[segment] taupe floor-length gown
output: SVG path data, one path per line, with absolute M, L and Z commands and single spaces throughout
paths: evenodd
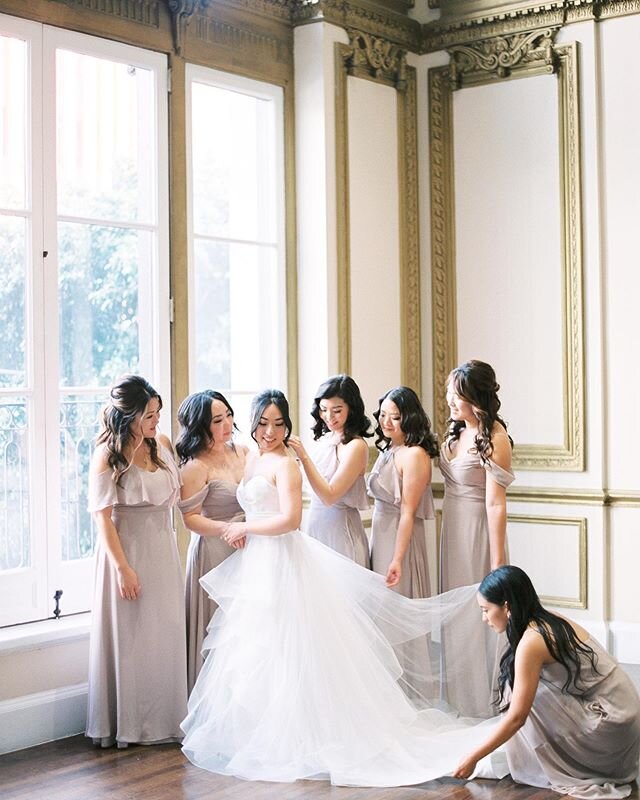
M 394 462 L 395 447 L 390 447 L 380 454 L 367 481 L 368 494 L 375 500 L 372 523 L 371 546 L 372 570 L 385 576 L 394 554 L 396 535 L 400 518 L 400 509 L 402 494 L 402 481 Z M 424 520 L 434 518 L 433 500 L 431 486 L 428 486 L 417 507 L 412 536 L 402 564 L 402 574 L 399 584 L 393 588 L 405 596 L 411 598 L 429 597 L 431 592 L 426 543 Z
M 202 646 L 210 620 L 218 606 L 208 595 L 198 582 L 202 576 L 221 563 L 236 550 L 217 536 L 203 536 L 192 532 L 187 555 L 185 594 L 187 635 L 187 680 L 190 693 L 203 663 Z M 201 507 L 201 516 L 219 521 L 227 521 L 243 519 L 244 515 L 236 497 L 237 484 L 232 481 L 215 479 L 206 484 L 201 490 L 188 499 L 177 503 L 181 513 L 187 513 Z
M 513 473 L 500 467 L 492 461 L 483 462 L 477 453 L 462 453 L 453 458 L 445 443 L 442 447 L 439 464 L 445 486 L 442 515 L 440 562 L 440 592 L 480 582 L 491 569 L 488 525 L 485 505 L 487 480 L 494 480 L 506 488 L 514 481 Z
M 186 711 L 187 692 L 186 671 L 186 640 L 183 607 L 183 576 L 170 514 L 179 494 L 179 476 L 171 453 L 159 445 L 158 451 L 167 468 L 151 472 L 132 465 L 115 486 L 110 469 L 89 479 L 89 510 L 93 512 L 113 505 L 112 518 L 129 564 L 136 572 L 141 585 L 141 594 L 137 600 L 123 600 L 119 594 L 116 574 L 100 539 L 96 549 L 96 575 L 90 647 L 87 736 L 105 747 L 117 742 L 149 744 L 183 739 L 180 724 Z
M 439 464 L 445 485 L 443 505 L 440 551 L 440 593 L 462 586 L 478 584 L 491 569 L 488 524 L 485 505 L 487 480 L 494 480 L 506 488 L 514 479 L 513 473 L 500 467 L 492 461 L 482 462 L 480 456 L 474 453 L 461 453 L 454 458 L 443 443 Z M 483 716 L 491 709 L 495 694 L 500 655 L 504 646 L 504 635 L 497 636 L 488 626 L 474 630 L 473 639 L 467 642 L 468 647 L 477 654 L 476 669 L 462 680 L 452 680 L 448 687 L 448 700 L 469 716 Z M 443 657 L 445 661 L 456 657 L 453 643 L 445 636 L 443 640 Z
M 369 506 L 364 476 L 360 476 L 341 498 L 331 506 L 325 505 L 317 495 L 313 494 L 305 523 L 305 531 L 313 537 L 364 567 L 370 568 L 369 543 L 360 514 L 360 510 L 367 510 Z M 317 441 L 312 457 L 316 467 L 325 480 L 330 481 L 339 467 L 338 448 L 342 437 L 328 432 Z
M 627 784 L 637 778 L 640 753 L 640 698 L 630 678 L 607 652 L 593 638 L 586 641 L 596 652 L 598 674 L 594 672 L 586 655 L 580 656 L 587 693 L 581 697 L 561 692 L 567 676 L 565 668 L 559 662 L 544 666 L 531 711 L 524 725 L 505 745 L 511 776 L 515 781 L 587 799 L 625 797 L 630 793 L 630 786 L 617 786 L 613 784 Z

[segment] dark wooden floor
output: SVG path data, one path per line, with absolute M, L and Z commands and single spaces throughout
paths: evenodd
M 185 759 L 178 745 L 132 746 L 124 750 L 95 748 L 82 735 L 0 756 L 0 799 L 5 800 L 163 800 L 297 800 L 302 797 L 323 800 L 559 800 L 560 794 L 514 784 L 511 780 L 463 782 L 452 779 L 443 779 L 418 786 L 389 789 L 358 789 L 334 787 L 319 781 L 299 781 L 292 784 L 249 782 L 211 774 L 193 766 Z M 630 798 L 640 798 L 637 785 Z

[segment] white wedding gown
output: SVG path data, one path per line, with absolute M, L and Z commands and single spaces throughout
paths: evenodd
M 440 673 L 441 658 L 439 644 L 444 626 L 458 630 L 459 652 L 454 660 L 447 637 L 447 671 L 455 660 L 458 680 L 466 669 L 478 669 L 477 658 L 465 648 L 465 628 L 482 624 L 473 586 L 458 589 L 436 598 L 412 601 L 386 588 L 383 577 L 361 567 L 301 531 L 275 536 L 248 535 L 246 546 L 205 575 L 200 582 L 218 605 L 203 646 L 209 652 L 189 700 L 188 714 L 184 722 L 183 752 L 195 765 L 211 771 L 251 780 L 290 781 L 303 778 L 326 779 L 337 785 L 390 786 L 417 784 L 451 773 L 462 757 L 487 737 L 496 720 L 462 720 L 445 704 L 446 680 Z M 237 495 L 249 521 L 279 513 L 277 488 L 260 475 L 239 486 Z M 484 765 L 485 777 L 502 777 L 506 772 L 500 758 Z

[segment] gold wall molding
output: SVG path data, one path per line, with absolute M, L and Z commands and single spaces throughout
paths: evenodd
M 168 0 L 168 7 L 172 22 L 172 30 L 174 46 L 174 51 L 180 56 L 182 52 L 182 42 L 188 25 L 197 8 L 206 6 L 209 0 Z
M 451 58 L 450 67 L 450 79 L 456 87 L 487 83 L 488 78 L 501 79 L 512 76 L 517 77 L 522 73 L 530 75 L 533 71 L 550 74 L 554 72 L 554 61 L 553 40 L 556 29 L 548 29 L 497 36 L 469 44 L 453 45 L 448 51 Z
M 406 52 L 392 43 L 361 31 L 349 30 L 349 45 L 335 43 L 336 124 L 336 158 L 338 293 L 338 358 L 340 371 L 351 373 L 351 336 L 349 182 L 348 132 L 348 76 L 362 78 L 394 87 L 398 93 L 398 168 L 399 226 L 400 244 L 398 257 L 399 271 L 401 358 L 401 381 L 419 391 L 421 387 L 420 263 L 419 248 L 418 152 L 417 139 L 417 82 L 415 68 L 406 65 Z
M 269 80 L 268 76 L 273 70 L 272 64 L 292 65 L 292 49 L 289 31 L 283 30 L 282 35 L 275 35 L 243 21 L 232 19 L 225 20 L 202 14 L 196 14 L 189 27 L 188 36 L 189 44 L 203 43 L 224 48 L 235 54 L 234 59 L 246 57 L 247 61 L 262 63 L 265 65 L 265 80 Z
M 543 603 L 559 607 L 579 609 L 587 609 L 588 592 L 587 586 L 588 574 L 587 519 L 583 517 L 560 517 L 508 514 L 507 522 L 513 524 L 523 523 L 528 524 L 562 527 L 575 529 L 578 536 L 578 578 L 579 588 L 577 597 L 567 597 L 556 595 L 540 595 L 540 599 Z
M 519 469 L 579 471 L 584 469 L 584 435 L 582 249 L 579 107 L 577 44 L 550 46 L 556 29 L 550 29 L 535 36 L 520 38 L 514 46 L 517 50 L 518 66 L 513 75 L 504 72 L 505 77 L 523 77 L 549 71 L 550 65 L 558 77 L 562 228 L 562 250 L 561 255 L 564 303 L 563 394 L 564 442 L 557 445 L 516 444 L 513 465 Z M 431 193 L 432 289 L 434 396 L 433 405 L 436 431 L 444 431 L 448 414 L 444 393 L 447 375 L 457 362 L 455 223 L 452 92 L 461 86 L 500 81 L 499 60 L 494 54 L 504 52 L 506 42 L 484 45 L 482 52 L 492 56 L 482 61 L 475 50 L 472 60 L 468 48 L 452 50 L 450 66 L 429 69 L 429 105 Z M 515 58 L 513 47 L 508 59 Z
M 502 34 L 549 26 L 562 26 L 576 22 L 591 20 L 597 22 L 603 19 L 640 13 L 640 0 L 555 0 L 551 2 L 537 2 L 526 5 L 518 0 L 429 0 L 429 7 L 441 9 L 441 19 L 422 25 L 422 52 L 432 52 L 444 49 L 456 43 L 472 41 Z
M 291 4 L 291 21 L 294 26 L 316 22 L 326 22 L 334 24 L 345 29 L 356 29 L 387 40 L 416 53 L 421 51 L 422 36 L 420 23 L 402 13 L 398 13 L 375 4 L 364 2 L 360 3 L 353 0 L 294 0 Z
M 512 486 L 507 489 L 507 502 L 536 503 L 545 504 L 608 507 L 640 507 L 640 492 L 631 490 L 567 489 L 552 487 L 547 488 L 531 487 L 516 487 Z M 440 482 L 432 483 L 433 498 L 440 499 L 444 498 L 444 484 Z
M 160 8 L 162 4 L 160 0 L 54 0 L 54 2 L 60 3 L 74 9 L 105 14 L 131 22 L 157 27 L 160 23 Z

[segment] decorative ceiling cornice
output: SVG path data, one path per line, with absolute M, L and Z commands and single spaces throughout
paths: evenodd
M 544 29 L 499 36 L 466 45 L 456 45 L 446 51 L 450 54 L 450 78 L 454 89 L 466 84 L 477 82 L 484 82 L 489 78 L 501 79 L 520 72 L 530 72 L 534 70 L 547 73 L 553 73 L 557 66 L 554 54 L 553 46 L 557 28 Z
M 56 2 L 61 3 L 72 9 L 101 13 L 128 21 L 157 28 L 159 26 L 160 8 L 163 0 L 52 0 Z
M 344 64 L 349 74 L 361 77 L 367 77 L 388 82 L 400 90 L 406 89 L 406 50 L 392 43 L 385 39 L 355 30 L 349 30 L 349 47 L 344 56 Z
M 558 28 L 570 23 L 588 20 L 595 21 L 640 13 L 640 0 L 427 0 L 429 9 L 440 9 L 440 19 L 424 24 L 409 16 L 414 0 L 49 0 L 65 5 L 74 10 L 103 14 L 159 29 L 166 8 L 171 19 L 173 43 L 176 52 L 182 52 L 187 29 L 193 17 L 216 18 L 215 8 L 224 10 L 224 24 L 229 24 L 229 16 L 237 12 L 246 13 L 289 27 L 325 21 L 348 30 L 358 30 L 375 37 L 380 37 L 411 52 L 419 54 L 440 51 L 499 36 L 508 36 L 544 28 Z
M 372 35 L 382 37 L 413 52 L 419 52 L 421 48 L 421 24 L 403 14 L 388 11 L 375 4 L 357 0 L 291 0 L 292 8 L 291 20 L 294 25 L 323 21 L 335 24 L 346 29 L 356 29 Z
M 440 8 L 441 19 L 422 25 L 422 52 L 434 52 L 455 45 L 504 34 L 511 34 L 536 28 L 559 27 L 570 23 L 588 20 L 597 20 L 619 16 L 640 13 L 640 0 L 554 0 L 550 2 L 529 2 L 521 0 L 428 0 L 430 8 Z
M 172 31 L 175 51 L 179 56 L 182 51 L 182 43 L 186 29 L 194 13 L 199 10 L 205 10 L 212 0 L 168 0 L 168 8 L 172 22 Z

